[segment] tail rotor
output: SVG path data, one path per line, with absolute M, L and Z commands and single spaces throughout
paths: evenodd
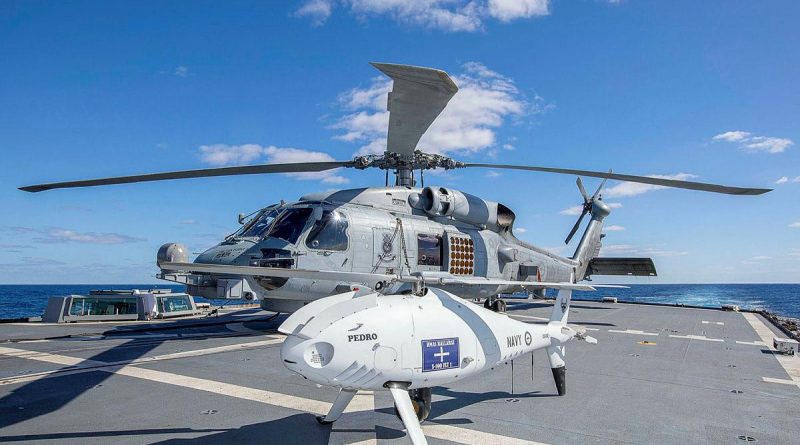
M 600 185 L 591 197 L 587 193 L 579 176 L 576 181 L 577 186 L 583 198 L 582 210 L 578 219 L 572 228 L 565 240 L 565 244 L 569 244 L 569 243 L 577 231 L 587 213 L 592 213 L 594 204 L 597 201 L 601 199 L 600 193 L 602 190 L 608 178 L 604 178 Z M 608 173 L 612 173 L 610 169 Z

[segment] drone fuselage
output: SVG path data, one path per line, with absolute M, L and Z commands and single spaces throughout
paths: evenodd
M 428 288 L 422 295 L 385 295 L 374 293 L 358 296 L 353 292 L 336 295 L 311 304 L 293 314 L 278 329 L 287 336 L 281 347 L 281 357 L 286 367 L 317 383 L 349 390 L 385 390 L 387 382 L 404 382 L 411 389 L 445 385 L 482 372 L 534 350 L 562 346 L 578 334 L 561 320 L 538 325 L 524 323 L 475 305 L 441 289 Z

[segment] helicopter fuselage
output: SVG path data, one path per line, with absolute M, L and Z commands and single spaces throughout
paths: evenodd
M 514 213 L 505 206 L 451 189 L 441 188 L 378 187 L 337 191 L 304 196 L 297 202 L 266 207 L 244 224 L 240 230 L 198 256 L 195 263 L 395 274 L 424 274 L 449 277 L 482 277 L 505 280 L 559 282 L 568 281 L 579 265 L 579 261 L 562 257 L 519 240 L 513 234 Z M 310 301 L 364 286 L 359 283 L 288 278 L 231 276 L 193 273 L 173 273 L 164 271 L 159 278 L 186 284 L 188 293 L 209 298 L 242 298 L 261 301 L 262 308 L 290 313 Z M 450 285 L 443 288 L 466 298 L 481 297 L 523 291 L 519 286 L 497 285 Z M 387 292 L 402 292 L 403 283 L 396 283 Z

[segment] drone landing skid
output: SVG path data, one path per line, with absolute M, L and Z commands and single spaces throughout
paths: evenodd
M 357 391 L 353 390 L 341 389 L 328 414 L 324 416 L 317 416 L 316 418 L 319 423 L 325 425 L 331 424 L 340 418 L 342 414 L 353 398 Z
M 394 400 L 395 406 L 407 431 L 409 437 L 414 445 L 427 445 L 427 441 L 424 435 L 418 418 L 411 401 L 408 390 L 408 384 L 393 382 L 387 385 Z

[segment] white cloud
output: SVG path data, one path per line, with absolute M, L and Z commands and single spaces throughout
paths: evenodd
M 72 230 L 55 228 L 44 231 L 41 231 L 45 236 L 33 239 L 34 241 L 44 243 L 73 243 L 96 244 L 119 244 L 145 241 L 145 239 L 116 233 L 77 232 Z
M 484 175 L 488 178 L 496 178 L 501 176 L 501 174 L 500 173 L 493 170 L 490 170 Z
M 177 66 L 174 71 L 174 75 L 178 77 L 185 77 L 187 76 L 189 72 L 189 68 L 186 66 Z
M 489 15 L 503 22 L 507 22 L 515 19 L 524 18 L 528 18 L 538 16 L 544 16 L 549 14 L 549 0 L 488 0 L 488 9 Z
M 772 257 L 763 255 L 759 255 L 750 258 L 746 260 L 741 261 L 741 264 L 748 265 L 755 265 L 760 264 L 764 261 L 772 259 Z
M 800 176 L 798 176 L 796 177 L 791 181 L 794 183 L 800 183 Z
M 583 205 L 577 205 L 565 209 L 559 212 L 560 214 L 565 215 L 572 216 L 576 216 L 580 215 L 583 209 Z M 615 202 L 606 202 L 605 204 L 612 209 L 621 208 L 623 204 Z
M 609 225 L 609 226 L 603 228 L 604 231 L 612 231 L 610 232 L 617 231 L 622 231 L 626 230 L 625 227 L 618 225 Z
M 329 18 L 332 12 L 333 4 L 333 0 L 309 0 L 294 13 L 299 17 L 306 17 L 311 19 L 314 26 L 321 26 Z
M 525 228 L 519 227 L 515 227 L 513 230 L 518 233 L 522 234 L 527 232 L 527 229 Z
M 654 257 L 669 257 L 687 255 L 688 251 L 679 251 L 669 250 L 652 247 L 640 247 L 624 244 L 611 244 L 601 246 L 601 255 L 633 256 Z
M 663 186 L 637 183 L 625 181 L 604 190 L 602 194 L 605 197 L 627 197 L 639 195 L 650 191 L 667 188 Z M 679 180 L 688 180 L 697 176 L 695 175 L 684 173 L 679 173 L 672 175 L 647 175 L 650 177 L 655 178 Z
M 800 257 L 800 248 L 790 248 L 787 253 L 788 253 L 789 256 L 798 257 Z
M 783 184 L 789 182 L 789 181 L 788 177 L 784 176 L 775 181 L 775 184 Z
M 252 163 L 296 163 L 334 161 L 335 159 L 328 154 L 289 147 L 263 146 L 256 144 L 232 145 L 217 144 L 200 146 L 199 150 L 202 162 L 215 166 L 231 166 Z M 298 179 L 309 180 L 318 180 L 330 184 L 341 184 L 349 182 L 348 178 L 335 174 L 335 169 L 321 172 L 287 173 L 287 175 Z
M 793 145 L 793 141 L 785 138 L 765 137 L 759 137 L 750 138 L 748 143 L 744 144 L 744 148 L 750 151 L 757 152 L 761 151 L 771 153 L 783 153 L 789 146 Z
M 493 18 L 505 23 L 517 19 L 549 15 L 549 0 L 343 0 L 337 3 L 342 9 L 346 9 L 362 21 L 366 21 L 370 18 L 386 16 L 401 24 L 453 32 L 471 32 L 483 30 L 485 19 Z M 296 12 L 296 16 L 309 17 L 314 25 L 320 25 L 328 19 L 337 4 L 331 0 L 307 0 Z
M 464 71 L 460 74 L 452 76 L 460 88 L 439 117 L 434 122 L 419 142 L 418 148 L 423 151 L 442 154 L 453 152 L 476 152 L 494 147 L 496 143 L 496 130 L 508 119 L 539 113 L 548 108 L 537 99 L 533 104 L 527 102 L 511 80 L 477 62 L 469 62 L 463 66 Z M 386 110 L 387 94 L 392 88 L 392 81 L 384 77 L 375 77 L 366 88 L 354 88 L 340 95 L 339 103 L 348 112 L 330 127 L 342 131 L 334 137 L 340 140 L 362 144 L 356 154 L 381 154 L 385 151 L 389 114 Z
M 749 137 L 751 133 L 743 131 L 727 131 L 729 132 L 722 133 L 714 136 L 712 139 L 718 141 L 723 141 L 734 142 L 741 141 Z
M 749 132 L 738 130 L 736 131 L 730 131 L 713 136 L 711 140 L 716 141 L 736 142 L 745 151 L 755 153 L 755 152 L 782 153 L 789 147 L 795 143 L 791 139 L 785 138 L 758 136 L 754 136 Z
M 794 228 L 800 228 L 800 221 L 792 223 L 787 227 Z

